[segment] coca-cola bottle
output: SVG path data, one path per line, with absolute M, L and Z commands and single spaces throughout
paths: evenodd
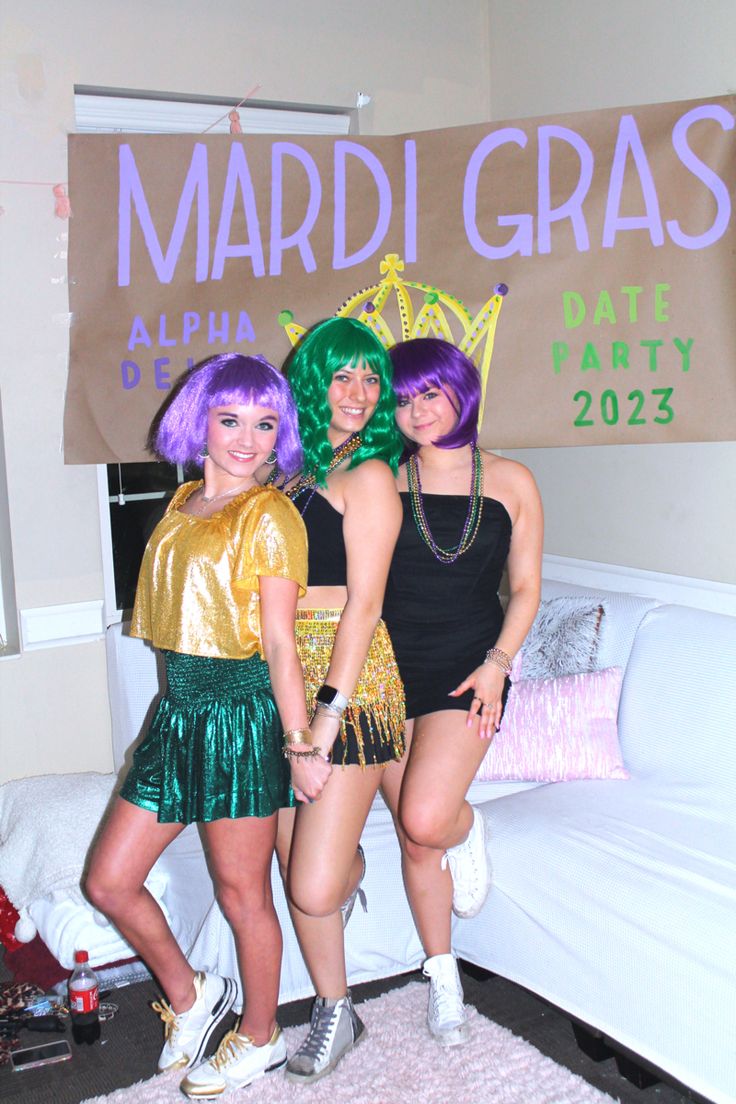
M 99 989 L 97 976 L 88 964 L 88 952 L 84 950 L 77 950 L 74 957 L 75 967 L 68 983 L 69 1004 L 73 1039 L 76 1044 L 86 1043 L 91 1044 L 100 1038 L 99 1003 Z

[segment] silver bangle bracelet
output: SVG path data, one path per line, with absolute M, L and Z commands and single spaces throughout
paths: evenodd
M 318 714 L 321 713 L 341 719 L 345 710 L 336 706 L 320 702 L 317 704 L 315 712 Z

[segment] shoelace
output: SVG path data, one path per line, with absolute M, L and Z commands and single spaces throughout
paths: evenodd
M 241 1035 L 234 1031 L 229 1031 L 222 1039 L 212 1060 L 212 1065 L 219 1071 L 223 1069 L 231 1062 L 238 1059 L 245 1048 L 254 1044 L 250 1036 Z
M 160 1017 L 164 1023 L 165 1031 L 165 1037 L 167 1044 L 173 1040 L 180 1025 L 177 1015 L 166 1001 L 162 999 L 160 1002 L 156 1001 L 152 1003 L 151 1007 Z
M 362 883 L 365 877 L 366 871 L 366 862 L 365 855 L 362 846 L 358 845 L 358 851 L 362 864 L 362 870 L 356 887 L 343 903 L 340 908 L 342 919 L 343 928 L 345 928 L 352 914 L 356 899 L 360 900 L 364 912 L 367 912 L 367 898 L 365 892 L 362 888 Z
M 297 1054 L 306 1056 L 315 1059 L 321 1058 L 327 1049 L 329 1033 L 340 1007 L 336 1005 L 331 1009 L 316 1007 L 316 1015 L 313 1015 L 310 1031 L 302 1046 L 298 1049 Z
M 358 885 L 345 901 L 341 907 L 341 912 L 343 928 L 345 928 L 352 914 L 356 899 L 360 900 L 363 911 L 367 913 L 367 899 L 365 891 Z
M 456 853 L 452 854 L 447 850 L 443 855 L 441 861 L 441 869 L 445 870 L 449 865 L 452 878 L 454 883 L 458 885 L 458 857 Z M 477 877 L 478 871 L 475 855 L 472 849 L 467 847 L 467 840 L 453 849 L 454 853 L 458 848 L 462 848 L 463 852 L 469 854 L 473 865 L 473 877 Z M 471 879 L 462 879 L 461 877 L 460 882 L 468 883 Z
M 433 1010 L 436 1019 L 443 1021 L 451 1018 L 462 1019 L 462 1010 L 463 1002 L 455 984 L 444 982 L 444 983 L 435 978 L 431 990 Z

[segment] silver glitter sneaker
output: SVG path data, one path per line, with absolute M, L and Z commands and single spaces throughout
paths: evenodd
M 463 992 L 456 961 L 452 953 L 429 957 L 424 963 L 423 972 L 430 982 L 430 988 L 427 1017 L 427 1023 L 430 1032 L 440 1044 L 447 1046 L 463 1045 L 469 1041 L 470 1035 L 463 999 Z
M 446 851 L 441 860 L 442 870 L 449 866 L 453 883 L 453 893 L 452 908 L 457 917 L 468 918 L 474 917 L 480 911 L 487 897 L 491 884 L 491 868 L 487 853 L 488 823 L 480 809 L 474 808 L 471 829 L 465 840 Z
M 353 911 L 356 899 L 360 900 L 364 912 L 367 912 L 367 901 L 365 891 L 361 888 L 366 872 L 366 864 L 365 855 L 362 846 L 358 845 L 358 851 L 362 864 L 362 871 L 355 889 L 345 900 L 340 909 L 342 915 L 343 929 L 347 926 Z
M 364 1036 L 365 1027 L 355 1012 L 349 990 L 346 996 L 337 1000 L 316 997 L 312 1009 L 310 1030 L 305 1040 L 288 1061 L 285 1076 L 290 1081 L 303 1084 L 308 1084 L 320 1079 L 330 1073 L 346 1053 Z

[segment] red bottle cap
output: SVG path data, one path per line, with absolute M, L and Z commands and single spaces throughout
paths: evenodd
M 74 956 L 74 961 L 80 963 L 87 962 L 89 957 L 87 950 L 76 950 Z

